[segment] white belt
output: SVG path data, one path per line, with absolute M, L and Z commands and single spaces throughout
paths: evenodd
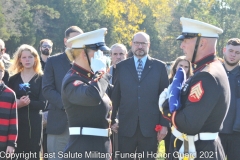
M 214 140 L 218 137 L 218 132 L 214 133 L 206 132 L 202 132 L 204 133 L 195 134 L 197 135 L 193 136 L 194 137 L 194 141 L 195 141 L 199 140 L 200 137 L 200 140 Z M 184 140 L 183 136 L 184 134 L 180 132 L 174 127 L 172 127 L 172 134 L 177 138 L 183 141 Z M 190 135 L 185 135 L 188 136 Z
M 215 140 L 218 136 L 218 132 L 214 133 L 207 132 L 201 133 L 194 135 L 187 135 L 180 132 L 173 126 L 172 129 L 172 133 L 174 136 L 182 141 L 183 141 L 183 143 L 179 151 L 179 153 L 184 154 L 184 140 L 188 141 L 189 155 L 191 155 L 191 158 L 188 159 L 193 160 L 195 159 L 197 155 L 196 151 L 195 144 L 194 142 L 200 140 Z M 179 160 L 182 160 L 182 158 L 179 158 Z
M 72 135 L 85 135 L 96 136 L 109 137 L 110 135 L 111 130 L 109 128 L 107 129 L 94 128 L 86 127 L 69 127 L 69 134 Z

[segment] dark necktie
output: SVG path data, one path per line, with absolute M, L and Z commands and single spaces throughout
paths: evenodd
M 143 70 L 142 60 L 140 58 L 138 61 L 137 71 L 139 80 L 141 79 L 141 75 Z

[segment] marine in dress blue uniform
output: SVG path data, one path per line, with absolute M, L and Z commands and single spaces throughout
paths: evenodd
M 103 28 L 95 31 L 85 33 L 68 40 L 68 43 L 72 43 L 72 48 L 65 50 L 70 60 L 74 60 L 73 65 L 64 78 L 62 85 L 62 98 L 68 118 L 70 138 L 65 150 L 63 154 L 59 155 L 66 159 L 97 159 L 110 159 L 111 155 L 110 126 L 111 112 L 112 108 L 111 101 L 106 93 L 109 86 L 110 74 L 106 73 L 106 67 L 102 53 L 100 50 L 106 50 L 109 48 L 104 45 L 104 35 L 107 29 Z M 82 61 L 78 61 L 79 54 L 84 54 Z M 95 52 L 93 57 L 90 52 Z M 80 52 L 82 53 L 75 53 Z
M 169 159 L 178 159 L 180 160 L 186 158 L 193 160 L 203 159 L 220 160 L 225 159 L 224 152 L 220 141 L 218 135 L 223 120 L 228 110 L 230 99 L 230 91 L 227 76 L 221 63 L 215 55 L 216 50 L 215 47 L 218 35 L 223 32 L 221 29 L 209 24 L 196 20 L 185 18 L 180 18 L 184 32 L 176 39 L 183 41 L 181 46 L 187 58 L 192 61 L 194 71 L 194 75 L 186 81 L 181 90 L 181 108 L 171 113 L 169 109 L 168 100 L 163 103 L 161 109 L 165 118 L 169 120 L 173 124 L 170 148 L 171 155 L 170 155 Z

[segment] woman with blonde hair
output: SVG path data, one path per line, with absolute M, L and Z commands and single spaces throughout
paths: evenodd
M 26 44 L 22 44 L 17 50 L 14 55 L 12 66 L 8 69 L 12 75 L 9 80 L 9 87 L 15 91 L 17 99 L 18 117 L 18 135 L 16 153 L 33 153 L 29 159 L 39 159 L 40 143 L 42 123 L 42 117 L 40 112 L 45 106 L 45 102 L 44 98 L 42 94 L 42 78 L 43 72 L 41 68 L 40 58 L 35 48 Z M 21 157 L 17 159 L 26 159 L 26 157 Z

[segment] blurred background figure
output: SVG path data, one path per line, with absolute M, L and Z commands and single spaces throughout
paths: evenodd
M 5 52 L 6 50 L 4 41 L 1 39 L 0 40 L 0 60 L 2 60 L 4 64 L 6 70 L 7 69 L 8 69 L 11 63 L 10 62 L 10 56 L 6 53 Z
M 6 50 L 4 41 L 1 39 L 0 40 L 0 61 L 1 59 L 4 64 L 5 71 L 4 76 L 2 79 L 5 84 L 8 85 L 9 78 L 9 74 L 7 70 L 11 64 L 9 55 L 5 53 Z
M 184 69 L 187 77 L 186 76 L 187 80 L 189 77 L 193 75 L 191 64 L 191 62 L 185 59 L 187 57 L 183 56 L 179 56 L 173 63 L 170 70 L 169 77 L 169 79 L 170 85 L 172 81 L 174 76 L 175 76 L 177 70 L 181 67 Z
M 109 72 L 112 76 L 111 80 L 110 81 L 110 82 L 112 85 L 115 80 L 115 78 L 114 80 L 115 76 L 116 64 L 120 62 L 121 61 L 126 59 L 128 54 L 126 46 L 125 46 L 122 44 L 117 43 L 113 45 L 112 44 L 110 52 L 111 62 L 111 66 Z
M 49 39 L 42 39 L 40 42 L 40 46 L 39 50 L 40 48 L 40 54 L 41 52 L 40 56 L 40 60 L 42 67 L 43 71 L 48 57 L 51 55 L 52 51 L 53 42 Z
M 45 100 L 42 94 L 42 77 L 43 73 L 40 62 L 40 59 L 36 49 L 29 45 L 23 44 L 17 50 L 14 55 L 12 66 L 9 69 L 10 73 L 14 75 L 9 78 L 9 86 L 16 94 L 17 99 L 18 117 L 18 135 L 16 153 L 35 153 L 37 157 L 33 156 L 28 159 L 39 159 L 41 133 L 42 129 L 42 117 L 40 113 L 45 107 Z M 17 159 L 24 160 L 25 156 Z

